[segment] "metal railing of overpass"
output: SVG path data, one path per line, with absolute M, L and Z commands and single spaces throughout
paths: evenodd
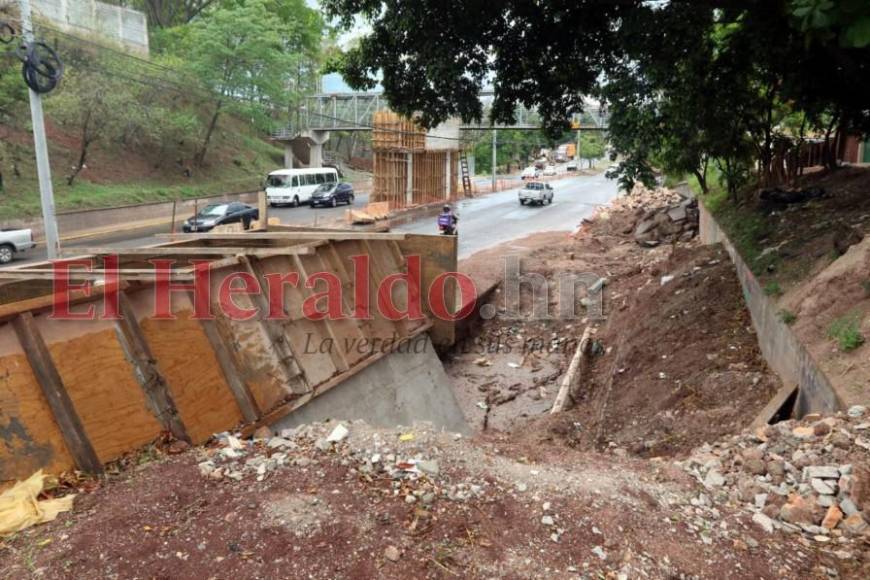
M 292 139 L 305 131 L 367 131 L 373 129 L 373 117 L 375 112 L 389 108 L 385 96 L 379 92 L 369 93 L 325 93 L 306 96 L 295 123 L 273 132 L 273 138 L 280 140 Z M 592 104 L 584 110 L 584 117 L 587 121 L 586 126 L 579 122 L 579 118 L 575 118 L 575 129 L 586 130 L 606 130 L 609 116 L 605 108 Z M 536 110 L 521 106 L 516 109 L 514 124 L 508 125 L 495 125 L 496 129 L 515 129 L 534 130 L 542 128 Z M 494 128 L 487 123 L 482 122 L 460 125 L 463 130 L 488 130 Z M 481 91 L 481 98 L 493 97 L 493 91 Z M 591 124 L 587 123 L 591 117 Z

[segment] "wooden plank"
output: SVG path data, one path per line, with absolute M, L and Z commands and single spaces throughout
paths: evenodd
M 122 280 L 131 280 L 154 281 L 157 271 L 153 269 L 111 270 L 82 270 L 70 269 L 69 274 L 70 281 L 94 281 L 105 280 L 107 275 L 116 276 Z M 52 270 L 30 269 L 21 269 L 17 270 L 0 270 L 0 279 L 19 280 L 30 280 L 34 279 L 53 280 L 57 274 Z M 175 280 L 193 280 L 192 270 L 170 270 L 171 278 Z
M 284 331 L 280 321 L 268 319 L 269 306 L 268 299 L 262 291 L 251 295 L 259 312 L 258 320 L 263 327 L 272 345 L 280 360 L 287 377 L 288 384 L 293 384 L 297 378 L 301 378 L 303 383 L 310 390 L 307 379 L 299 364 L 298 359 L 289 342 L 284 335 Z M 250 258 L 246 256 L 241 256 L 237 259 L 257 280 L 261 288 L 267 288 L 268 284 L 255 258 Z
M 233 395 L 245 421 L 250 424 L 259 418 L 261 411 L 247 383 L 243 380 L 235 361 L 235 357 L 221 335 L 217 328 L 214 320 L 200 319 L 200 323 L 208 340 L 212 347 L 228 385 Z
M 753 420 L 750 424 L 750 428 L 756 428 L 768 425 L 773 418 L 777 415 L 789 399 L 797 396 L 798 385 L 794 384 L 787 384 L 782 386 Z
M 345 372 L 319 385 L 310 392 L 270 411 L 262 417 L 257 423 L 245 427 L 241 431 L 243 437 L 247 437 L 260 427 L 270 425 L 300 408 L 315 398 L 322 395 L 395 351 L 402 341 L 395 341 L 389 349 L 379 350 L 362 360 Z M 431 328 L 431 323 L 427 323 L 413 331 L 406 339 L 411 340 Z
M 388 275 L 381 266 L 381 262 L 378 259 L 379 255 L 376 255 L 371 245 L 368 240 L 364 240 L 363 244 L 370 259 L 370 270 L 371 268 L 373 287 L 373 297 L 377 304 L 377 295 L 378 289 Z M 398 334 L 406 337 L 409 333 L 409 320 L 402 318 L 391 322 L 398 328 Z M 407 302 L 402 294 L 403 300 L 396 306 L 400 309 L 407 308 Z
M 241 254 L 254 255 L 260 257 L 265 257 L 277 255 L 304 254 L 311 254 L 315 251 L 312 246 L 304 244 L 290 246 L 268 247 L 234 246 L 197 246 L 163 247 L 159 246 L 132 248 L 115 248 L 101 247 L 75 248 L 75 252 L 84 252 L 86 259 L 90 255 L 146 256 L 233 256 Z
M 347 230 L 347 232 L 337 232 L 333 231 L 317 232 L 308 231 L 304 232 L 277 232 L 212 234 L 208 233 L 196 234 L 183 234 L 188 240 L 333 240 L 337 241 L 346 240 L 404 240 L 407 234 L 401 233 L 361 232 Z M 160 233 L 155 236 L 162 239 L 177 239 L 181 234 Z
M 121 319 L 115 323 L 122 346 L 136 369 L 136 378 L 141 387 L 152 412 L 160 423 L 177 439 L 191 442 L 190 438 L 173 399 L 169 386 L 157 365 L 131 304 L 126 294 L 122 293 L 119 296 Z
M 49 309 L 63 297 L 61 293 L 53 293 L 33 298 L 0 305 L 0 321 L 16 316 L 24 311 L 36 312 Z M 105 286 L 94 286 L 88 294 L 81 290 L 71 290 L 69 293 L 69 304 L 73 305 L 91 301 L 99 301 L 109 288 Z M 121 281 L 119 287 L 119 291 L 129 286 L 125 281 Z
M 60 375 L 51 358 L 48 348 L 40 333 L 30 312 L 24 312 L 12 321 L 22 347 L 63 436 L 65 443 L 77 466 L 80 470 L 91 473 L 102 473 L 103 467 L 85 431 L 78 415 L 66 390 Z

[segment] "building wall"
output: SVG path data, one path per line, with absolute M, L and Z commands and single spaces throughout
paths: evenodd
M 147 16 L 142 12 L 93 0 L 31 0 L 33 10 L 37 15 L 54 23 L 64 31 L 85 36 L 98 36 L 108 38 L 127 48 L 148 55 L 149 49 Z

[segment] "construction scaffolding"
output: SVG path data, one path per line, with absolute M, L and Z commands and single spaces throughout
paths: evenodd
M 445 137 L 427 138 L 427 134 L 416 124 L 389 111 L 378 111 L 373 117 L 373 181 L 372 202 L 388 202 L 391 209 L 455 200 L 459 197 L 459 167 L 460 153 L 458 131 L 455 138 Z

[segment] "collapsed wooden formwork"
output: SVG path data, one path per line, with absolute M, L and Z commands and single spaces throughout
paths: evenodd
M 61 320 L 50 316 L 57 298 L 50 283 L 54 274 L 48 262 L 0 271 L 0 333 L 0 482 L 23 478 L 40 469 L 55 473 L 74 468 L 97 473 L 102 465 L 169 432 L 176 438 L 199 444 L 216 432 L 268 423 L 290 413 L 390 353 L 394 347 L 432 328 L 431 318 L 390 320 L 374 307 L 379 283 L 387 276 L 407 271 L 406 256 L 419 251 L 430 253 L 423 270 L 423 287 L 444 271 L 455 270 L 455 249 L 441 237 L 382 234 L 303 232 L 272 232 L 247 234 L 201 235 L 152 247 L 119 250 L 117 270 L 100 271 L 113 266 L 102 249 L 93 253 L 96 271 L 72 274 L 72 281 L 99 280 L 89 292 L 75 291 L 71 294 L 74 312 L 102 309 L 104 295 L 114 288 L 99 284 L 116 272 L 121 319 Z M 286 316 L 273 320 L 260 316 L 243 320 L 226 316 L 217 305 L 218 289 L 229 276 L 247 275 L 265 287 L 268 276 L 298 272 L 299 284 L 280 287 Z M 305 284 L 315 272 L 331 272 L 341 281 L 343 310 L 350 313 L 356 293 L 353 256 L 368 256 L 372 267 L 367 289 L 370 317 L 314 320 L 302 315 L 302 301 L 324 288 Z M 175 283 L 191 283 L 196 261 L 208 261 L 212 267 L 210 283 L 213 318 L 195 319 L 195 296 L 187 290 L 171 293 L 171 320 L 155 317 L 154 258 L 176 260 L 167 271 Z M 236 293 L 232 301 L 240 308 L 270 309 L 267 295 Z M 390 294 L 400 309 L 408 298 L 401 283 Z M 421 292 L 412 282 L 407 292 Z
M 388 202 L 391 209 L 453 200 L 457 199 L 459 190 L 459 148 L 443 147 L 444 143 L 437 149 L 426 149 L 426 134 L 413 122 L 388 111 L 380 111 L 374 115 L 373 144 L 373 188 L 371 198 L 373 202 Z

